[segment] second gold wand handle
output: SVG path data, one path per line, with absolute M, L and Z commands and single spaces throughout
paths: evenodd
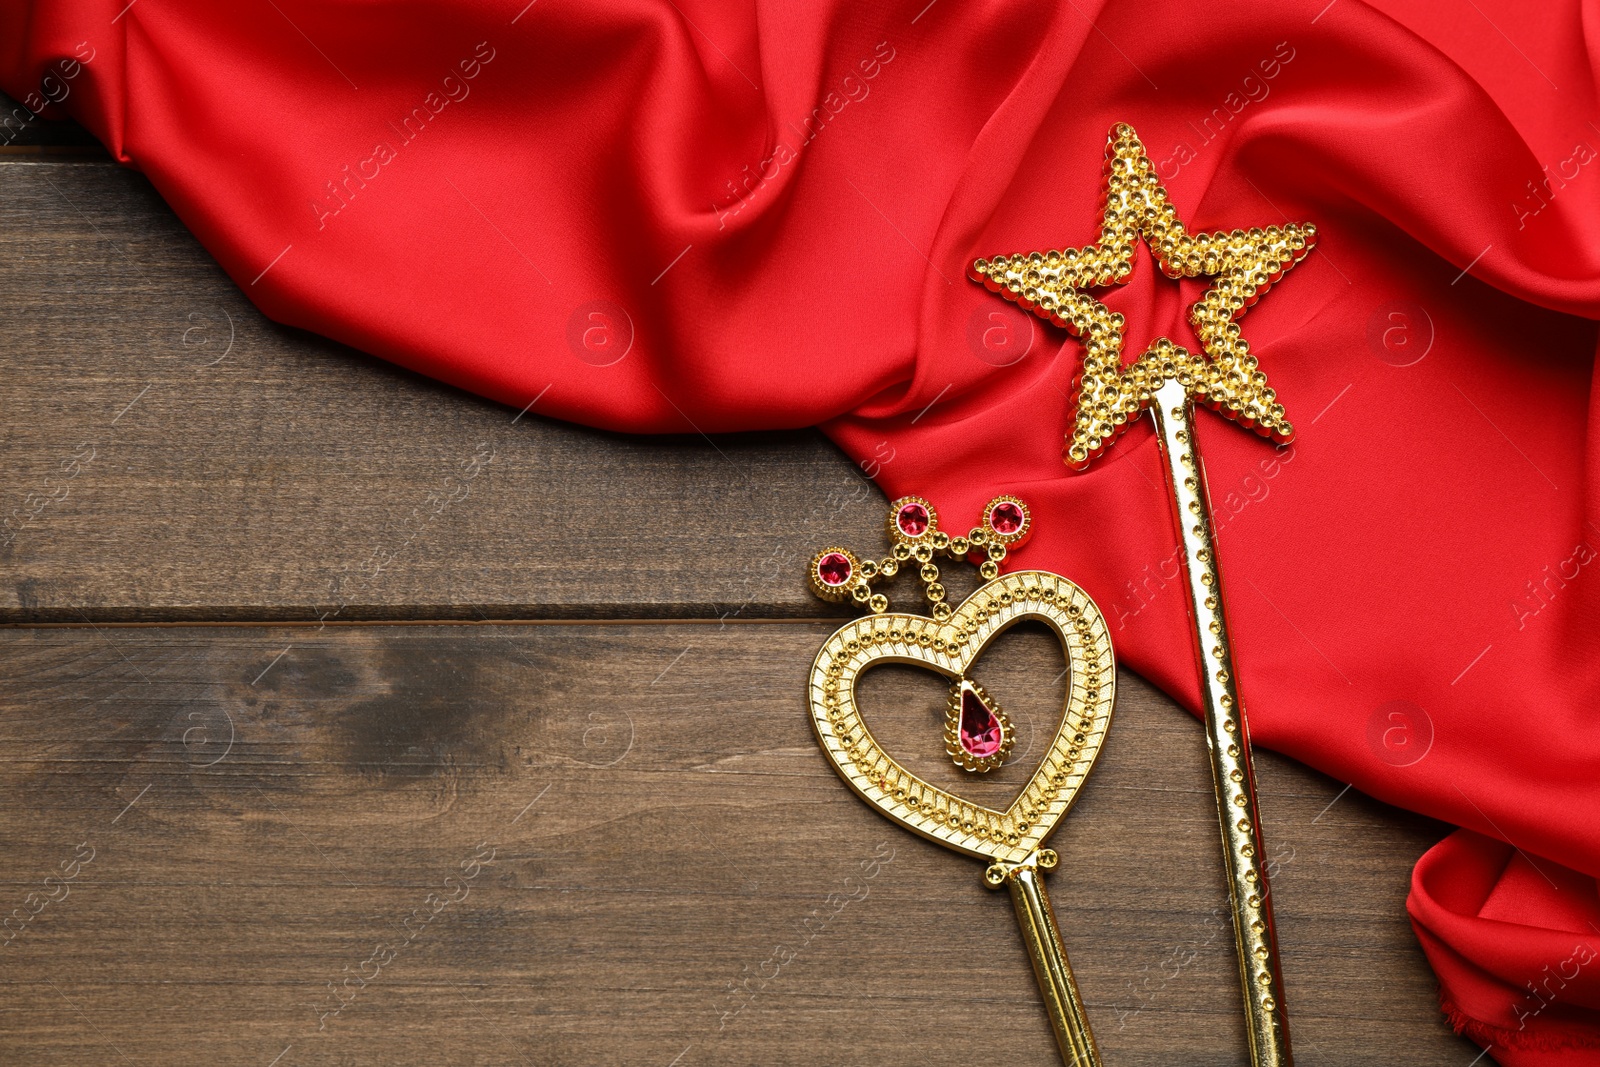
M 1151 408 L 1181 542 L 1199 667 L 1206 734 L 1226 864 L 1252 1067 L 1293 1067 L 1261 831 L 1247 718 L 1239 697 L 1227 626 L 1204 475 L 1194 437 L 1193 405 L 1180 382 L 1170 379 L 1157 390 Z
M 1080 994 L 1072 976 L 1039 868 L 1055 866 L 1056 855 L 1053 850 L 1041 849 L 1019 865 L 995 863 L 986 871 L 985 880 L 993 888 L 1003 883 L 1008 887 L 1022 933 L 1063 1060 L 1067 1067 L 1102 1067 Z

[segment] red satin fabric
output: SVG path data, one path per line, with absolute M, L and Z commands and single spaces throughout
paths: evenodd
M 1206 415 L 1200 435 L 1219 521 L 1221 560 L 1255 738 L 1380 798 L 1467 827 L 1425 856 L 1413 881 L 1410 910 L 1453 1020 L 1509 1066 L 1600 1062 L 1600 962 L 1569 962 L 1600 947 L 1599 871 L 1600 513 L 1591 479 L 1597 437 L 1591 387 L 1600 304 L 1600 154 L 1594 5 L 1440 0 L 1165 3 L 1148 0 L 878 5 L 536 0 L 184 2 L 177 0 L 0 0 L 0 86 L 23 100 L 44 90 L 154 184 L 251 298 L 270 314 L 534 413 L 636 432 L 821 426 L 892 495 L 916 491 L 962 522 L 995 492 L 1016 492 L 1038 508 L 1039 535 L 1015 560 L 1068 573 L 1100 601 L 1126 662 L 1193 708 L 1197 687 L 1155 445 L 1140 427 L 1083 475 L 1060 462 L 1078 347 L 964 279 L 974 256 L 1084 243 L 1096 236 L 1103 140 L 1116 120 L 1135 125 L 1191 229 L 1316 221 L 1320 246 L 1241 323 L 1300 432 L 1288 450 Z M 1107 301 L 1128 316 L 1130 348 L 1162 333 L 1192 344 L 1183 313 L 1200 286 L 1167 282 L 1146 261 Z

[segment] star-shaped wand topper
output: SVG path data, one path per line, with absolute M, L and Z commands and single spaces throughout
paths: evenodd
M 1117 124 L 1109 134 L 1106 155 L 1106 199 L 1099 241 L 1084 247 L 976 259 L 971 271 L 974 280 L 1083 339 L 1085 354 L 1074 421 L 1064 454 L 1069 467 L 1083 469 L 1150 404 L 1156 390 L 1166 381 L 1177 380 L 1189 397 L 1274 440 L 1289 441 L 1294 431 L 1235 320 L 1311 249 L 1317 236 L 1314 225 L 1294 223 L 1253 229 L 1191 234 L 1186 231 L 1132 126 Z M 1167 338 L 1158 338 L 1126 369 L 1122 363 L 1124 318 L 1083 290 L 1122 284 L 1131 276 L 1133 251 L 1142 235 L 1164 273 L 1171 278 L 1206 276 L 1217 280 L 1190 309 L 1190 319 L 1204 352 L 1196 355 Z

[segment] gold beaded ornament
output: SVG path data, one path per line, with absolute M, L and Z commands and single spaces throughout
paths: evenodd
M 1252 1067 L 1289 1067 L 1292 1061 L 1264 854 L 1245 711 L 1238 693 L 1203 470 L 1193 432 L 1196 401 L 1280 443 L 1291 439 L 1294 429 L 1240 331 L 1237 318 L 1312 249 L 1317 229 L 1308 223 L 1190 234 L 1181 222 L 1132 127 L 1118 123 L 1108 135 L 1104 176 L 1106 194 L 1099 239 L 1089 246 L 976 259 L 970 271 L 974 281 L 1082 338 L 1084 361 L 1063 458 L 1072 469 L 1083 469 L 1146 409 L 1154 424 L 1182 552 L 1215 797 L 1225 857 Z M 1124 319 L 1084 290 L 1122 284 L 1132 275 L 1134 247 L 1142 236 L 1166 276 L 1215 278 L 1188 314 L 1204 352 L 1196 355 L 1166 338 L 1157 338 L 1131 366 L 1122 367 Z
M 886 527 L 893 549 L 882 560 L 864 560 L 843 546 L 827 546 L 812 557 L 807 574 L 812 591 L 826 600 L 862 604 L 869 613 L 840 627 L 819 650 L 811 671 L 809 696 L 813 727 L 823 752 L 846 783 L 885 817 L 950 849 L 987 861 L 984 880 L 988 888 L 1008 887 L 1063 1059 L 1075 1067 L 1098 1067 L 1100 1061 L 1080 996 L 1072 977 L 1041 874 L 1057 866 L 1060 857 L 1042 844 L 1075 799 L 1105 739 L 1114 701 L 1115 665 L 1109 632 L 1100 610 L 1083 590 L 1060 575 L 1038 570 L 999 574 L 999 566 L 1032 532 L 1032 515 L 1022 499 L 999 495 L 985 506 L 982 521 L 963 536 L 951 536 L 940 528 L 938 513 L 928 499 L 907 495 L 890 504 Z M 1011 721 L 970 673 L 973 664 L 1002 632 L 1024 619 L 1044 622 L 1062 643 L 1071 675 L 1063 716 L 1040 764 L 1005 811 L 973 803 L 921 779 L 881 748 L 856 707 L 855 687 L 861 674 L 880 662 L 906 663 L 932 669 L 951 679 L 944 735 L 946 750 L 958 766 L 975 773 L 1000 767 L 1013 747 Z M 890 613 L 888 597 L 874 586 L 913 566 L 924 588 L 930 614 Z M 950 607 L 935 559 L 974 561 L 985 581 L 960 606 Z
M 1133 128 L 1119 123 L 1109 135 L 1105 164 L 1106 195 L 1099 240 L 1089 246 L 976 259 L 970 276 L 1009 300 L 1082 338 L 1085 357 L 1073 425 L 1064 451 L 1067 465 L 1082 470 L 1148 406 L 1162 382 L 1177 379 L 1188 394 L 1245 426 L 1278 441 L 1290 441 L 1294 430 L 1235 321 L 1311 249 L 1317 236 L 1314 225 L 1294 223 L 1263 228 L 1190 234 L 1180 221 Z M 1217 280 L 1190 309 L 1190 321 L 1203 348 L 1203 357 L 1163 337 L 1155 340 L 1135 362 L 1123 369 L 1124 317 L 1082 290 L 1124 284 L 1133 273 L 1132 254 L 1142 235 L 1167 278 L 1207 276 Z
M 810 586 L 814 594 L 827 601 L 853 600 L 878 614 L 887 611 L 890 603 L 885 595 L 871 592 L 875 582 L 894 577 L 902 567 L 916 566 L 934 619 L 945 622 L 952 615 L 934 558 L 941 555 L 955 560 L 978 559 L 978 571 L 986 581 L 995 579 L 1010 547 L 1021 545 L 1032 532 L 1031 514 L 1025 503 L 1013 496 L 997 496 L 985 506 L 983 524 L 972 528 L 967 535 L 954 537 L 939 528 L 937 511 L 925 498 L 907 495 L 891 503 L 885 527 L 893 546 L 891 553 L 880 561 L 861 561 L 851 550 L 838 546 L 829 546 L 814 554 L 810 567 Z

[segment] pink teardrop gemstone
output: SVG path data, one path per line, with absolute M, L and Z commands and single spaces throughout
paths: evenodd
M 909 537 L 917 537 L 924 533 L 929 525 L 929 514 L 926 508 L 921 503 L 909 502 L 901 507 L 897 514 L 896 523 L 901 532 Z
M 989 517 L 991 527 L 997 532 L 1003 535 L 1011 535 L 1020 530 L 1024 522 L 1024 513 L 1018 505 L 1009 501 L 1002 501 L 994 506 Z
M 961 715 L 959 737 L 962 749 L 972 756 L 980 759 L 992 756 L 1000 751 L 1003 743 L 1003 730 L 998 718 L 973 689 L 964 687 L 961 696 Z
M 827 586 L 834 587 L 841 586 L 850 579 L 852 570 L 850 559 L 841 552 L 826 553 L 818 563 L 818 575 Z

